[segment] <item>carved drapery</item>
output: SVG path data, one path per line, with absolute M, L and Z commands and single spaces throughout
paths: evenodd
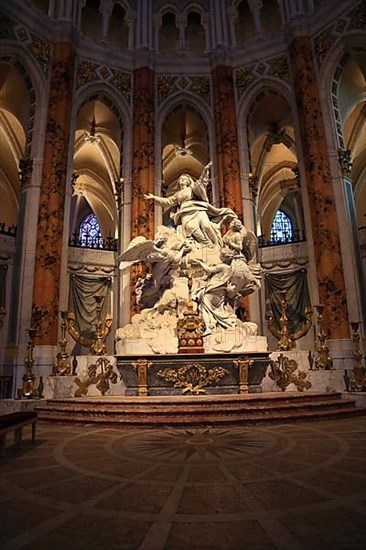
M 67 171 L 67 157 L 70 133 L 70 119 L 72 102 L 73 79 L 75 63 L 75 56 L 72 46 L 66 43 L 54 44 L 54 51 L 52 68 L 45 140 L 44 158 L 41 187 L 38 220 L 32 312 L 32 325 L 37 331 L 37 344 L 42 345 L 57 345 L 58 333 L 58 319 L 61 265 L 62 241 L 64 216 L 65 186 Z
M 336 206 L 332 188 L 332 184 L 323 117 L 321 109 L 317 79 L 311 47 L 310 37 L 301 37 L 293 40 L 289 49 L 290 53 L 293 77 L 298 110 L 299 123 L 304 159 L 306 181 L 309 197 L 320 302 L 325 305 L 325 312 L 324 326 L 328 338 L 335 339 L 349 338 L 349 329 L 345 286 L 342 263 L 339 229 L 336 214 Z
M 235 106 L 235 100 L 232 68 L 220 65 L 213 70 L 213 86 L 214 108 L 216 135 L 217 149 L 217 175 L 219 187 L 220 205 L 232 208 L 241 219 L 243 214 L 242 207 L 239 155 Z

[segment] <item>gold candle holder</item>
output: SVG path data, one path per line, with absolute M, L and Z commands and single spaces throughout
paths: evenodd
M 353 346 L 354 367 L 353 370 L 348 373 L 349 378 L 349 382 L 348 386 L 350 391 L 366 391 L 366 372 L 365 367 L 362 366 L 362 352 L 360 348 L 359 321 L 350 323 L 353 332 L 352 336 Z
M 280 330 L 276 326 L 272 310 L 267 310 L 265 316 L 268 328 L 273 335 L 278 339 L 277 346 L 277 351 L 288 351 L 294 348 L 294 341 L 295 341 L 305 335 L 311 327 L 312 321 L 312 309 L 306 306 L 305 311 L 306 321 L 299 329 L 292 333 L 290 331 L 288 327 L 288 318 L 286 313 L 287 307 L 286 294 L 285 290 L 280 292 L 281 297 L 280 301 L 281 307 L 281 316 L 279 320 Z
M 33 367 L 35 361 L 33 355 L 34 344 L 34 340 L 36 335 L 36 331 L 33 327 L 27 330 L 29 337 L 27 347 L 27 354 L 25 358 L 26 371 L 22 378 L 23 382 L 22 386 L 18 390 L 18 397 L 21 398 L 33 399 L 38 397 L 38 390 L 35 385 L 36 376 L 33 372 Z
M 103 297 L 99 295 L 95 297 L 96 303 L 96 320 L 94 324 L 95 328 L 94 336 L 90 338 L 82 336 L 77 329 L 75 314 L 72 312 L 67 312 L 65 318 L 69 334 L 79 343 L 83 346 L 89 347 L 89 350 L 92 355 L 106 355 L 107 351 L 106 348 L 105 341 L 110 331 L 111 326 L 113 322 L 113 319 L 110 314 L 107 314 L 104 321 L 101 318 L 102 301 Z
M 67 340 L 66 336 L 67 328 L 67 311 L 60 311 L 61 321 L 61 331 L 59 343 L 60 351 L 57 355 L 53 367 L 53 375 L 70 375 L 72 372 L 72 367 L 70 357 L 66 350 Z
M 326 343 L 326 334 L 324 330 L 323 321 L 324 305 L 319 305 L 314 306 L 317 312 L 317 321 L 318 329 L 317 338 L 315 346 L 316 356 L 314 362 L 314 366 L 315 370 L 323 369 L 328 370 L 333 369 L 333 362 L 329 354 L 329 349 Z

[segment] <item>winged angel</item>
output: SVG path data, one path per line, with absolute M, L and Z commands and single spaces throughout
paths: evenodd
M 151 272 L 145 277 L 138 280 L 135 288 L 137 296 L 137 302 L 141 305 L 147 308 L 151 308 L 155 306 L 162 297 L 165 290 L 172 288 L 175 279 L 178 275 L 178 270 L 186 254 L 190 252 L 191 248 L 182 240 L 178 239 L 173 229 L 162 226 L 157 229 L 154 240 L 149 240 L 142 236 L 138 236 L 131 241 L 128 247 L 121 257 L 120 269 L 124 269 L 131 266 L 133 263 L 144 262 L 150 266 Z

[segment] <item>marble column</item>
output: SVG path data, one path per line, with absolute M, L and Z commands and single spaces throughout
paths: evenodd
M 135 70 L 134 75 L 133 110 L 133 146 L 132 179 L 131 218 L 131 238 L 138 236 L 143 236 L 150 240 L 154 235 L 154 206 L 152 201 L 144 200 L 143 195 L 149 193 L 154 193 L 154 72 L 147 67 L 142 67 Z M 142 267 L 136 266 L 132 271 L 132 278 L 131 283 L 133 288 L 137 278 L 143 275 Z M 131 292 L 132 299 L 131 304 L 131 313 L 136 311 L 135 295 Z
M 325 305 L 324 326 L 328 339 L 349 339 L 349 329 L 345 283 L 343 271 L 340 241 L 340 230 L 338 225 L 335 200 L 332 186 L 332 182 L 324 124 L 321 108 L 317 76 L 312 53 L 310 37 L 298 37 L 293 40 L 289 49 L 296 101 L 304 166 L 305 178 L 309 198 L 315 257 L 320 302 Z
M 218 65 L 213 71 L 212 75 L 213 83 L 214 111 L 217 151 L 217 176 L 219 189 L 220 205 L 232 208 L 241 219 L 243 214 L 242 203 L 238 140 L 233 76 L 232 69 L 224 65 Z
M 73 47 L 68 43 L 59 43 L 54 45 L 45 141 L 43 166 L 39 206 L 35 260 L 35 266 L 32 313 L 32 325 L 37 331 L 36 344 L 40 346 L 57 346 L 62 244 L 68 152 L 70 135 L 70 117 L 71 113 L 75 57 Z

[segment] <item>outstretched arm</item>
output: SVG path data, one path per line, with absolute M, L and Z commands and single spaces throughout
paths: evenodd
M 170 197 L 166 198 L 157 196 L 153 194 L 149 193 L 148 193 L 144 195 L 144 199 L 149 200 L 153 200 L 153 201 L 161 206 L 166 207 L 172 206 L 177 204 L 177 202 L 174 194 Z

